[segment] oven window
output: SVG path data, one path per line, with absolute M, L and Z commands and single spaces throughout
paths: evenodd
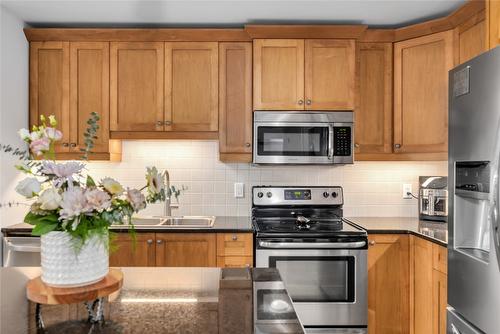
M 257 143 L 258 155 L 289 156 L 327 156 L 328 146 L 328 127 L 281 127 L 259 126 L 257 133 Z
M 277 268 L 285 284 L 291 299 L 295 302 L 354 302 L 355 278 L 355 260 L 353 256 L 339 257 L 269 257 L 269 266 Z

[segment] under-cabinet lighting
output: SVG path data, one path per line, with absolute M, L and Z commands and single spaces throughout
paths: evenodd
M 197 303 L 199 299 L 195 298 L 122 298 L 121 301 L 123 303 Z

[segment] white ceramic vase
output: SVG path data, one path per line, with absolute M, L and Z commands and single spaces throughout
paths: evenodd
M 95 283 L 99 281 L 107 275 L 109 268 L 108 248 L 106 243 L 97 236 L 90 237 L 81 248 L 75 248 L 75 242 L 69 234 L 65 232 L 50 232 L 41 236 L 41 253 L 42 281 L 48 285 L 56 287 L 72 287 L 83 286 Z

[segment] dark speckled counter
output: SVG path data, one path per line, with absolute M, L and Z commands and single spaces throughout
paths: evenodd
M 184 227 L 171 227 L 163 229 L 155 228 L 149 228 L 142 226 L 137 226 L 135 227 L 138 232 L 149 232 L 160 233 L 164 232 L 169 233 L 181 232 L 185 233 L 187 232 L 194 233 L 198 232 L 203 233 L 208 233 L 212 232 L 217 233 L 221 233 L 225 232 L 232 233 L 238 233 L 253 232 L 253 229 L 250 217 L 228 216 L 217 216 L 213 227 L 198 227 L 194 228 L 190 227 L 182 228 Z M 25 234 L 30 232 L 32 228 L 30 224 L 21 223 L 2 228 L 1 232 L 8 235 L 19 234 Z M 110 228 L 116 232 L 124 232 L 128 231 L 128 227 L 117 225 Z
M 424 221 L 417 218 L 407 217 L 354 217 L 352 218 L 347 218 L 347 220 L 357 225 L 366 230 L 370 234 L 389 234 L 394 233 L 398 234 L 407 233 L 415 235 L 436 243 L 447 248 L 448 236 L 448 232 L 447 223 L 439 222 Z

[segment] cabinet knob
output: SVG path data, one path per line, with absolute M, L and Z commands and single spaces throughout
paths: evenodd
M 70 146 L 72 148 L 74 148 L 78 145 L 75 143 L 71 143 Z
M 401 147 L 401 145 L 400 144 L 396 144 L 393 146 L 397 149 L 400 149 Z
M 164 125 L 169 126 L 173 123 L 170 121 L 166 121 L 165 120 Z
M 311 99 L 307 99 L 306 103 L 307 105 L 311 105 L 312 103 Z
M 248 264 L 245 264 L 245 267 L 248 268 L 250 267 L 250 264 L 246 263 Z
M 357 143 L 355 143 L 354 146 L 355 148 L 359 148 L 361 146 Z
M 246 148 L 247 147 L 251 147 L 251 144 L 249 143 L 245 143 Z
M 233 234 L 232 237 L 233 242 L 234 241 L 238 240 L 238 238 L 236 234 Z
M 63 143 L 62 146 L 65 147 L 69 147 L 69 143 Z
M 369 245 L 372 246 L 376 244 L 377 243 L 373 240 L 371 240 L 370 242 L 369 240 Z
M 163 124 L 163 122 L 161 121 L 157 121 L 156 124 L 158 126 L 162 126 Z
M 157 244 L 162 244 L 163 242 L 163 240 L 159 239 L 161 240 L 157 240 Z
M 298 102 L 299 105 L 303 105 L 304 102 L 301 98 Z
M 150 245 L 154 242 L 153 241 L 152 239 L 148 239 L 147 242 L 148 245 Z

